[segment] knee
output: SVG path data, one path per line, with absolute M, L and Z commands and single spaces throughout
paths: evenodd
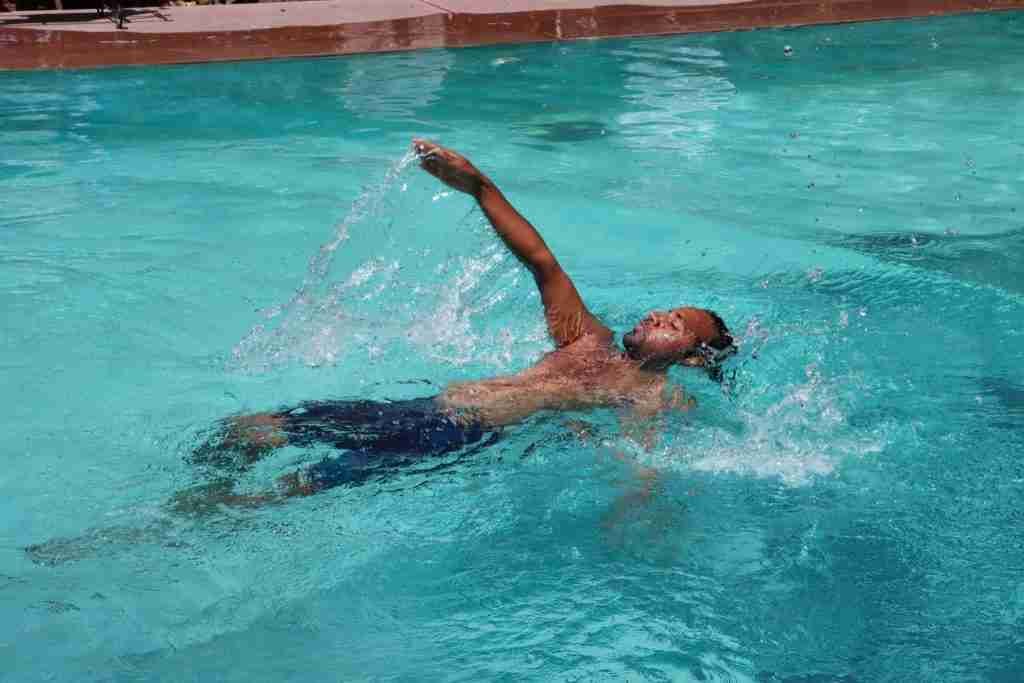
M 287 443 L 287 437 L 284 431 L 285 419 L 280 413 L 260 413 L 251 415 L 237 416 L 229 419 L 225 437 L 225 444 L 231 446 L 237 446 L 247 449 L 265 450 L 281 447 Z

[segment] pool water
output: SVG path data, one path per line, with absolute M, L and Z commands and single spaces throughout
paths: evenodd
M 0 679 L 15 681 L 687 680 L 704 681 L 1016 681 L 1024 678 L 1024 337 L 1024 14 L 1010 13 L 893 23 L 290 61 L 140 69 L 0 74 L 0 353 L 5 438 L 0 446 Z M 722 387 L 695 372 L 672 372 L 700 401 L 695 412 L 661 423 L 659 444 L 646 452 L 619 434 L 614 414 L 538 416 L 484 449 L 274 507 L 177 514 L 167 501 L 216 475 L 188 463 L 188 455 L 219 418 L 317 399 L 429 397 L 449 382 L 517 371 L 550 349 L 533 283 L 493 236 L 478 210 L 419 170 L 406 154 L 412 136 L 434 137 L 471 157 L 539 228 L 595 312 L 621 334 L 649 309 L 689 304 L 717 309 L 743 343 Z M 286 447 L 237 479 L 237 492 L 257 492 L 330 451 Z M 660 472 L 656 493 L 647 504 L 621 505 L 638 483 L 624 455 Z M 592 435 L 581 440 L 565 422 L 589 421 Z

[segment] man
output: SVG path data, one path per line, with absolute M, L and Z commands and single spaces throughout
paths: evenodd
M 328 443 L 348 451 L 345 456 L 328 460 L 283 478 L 280 493 L 251 497 L 232 496 L 222 487 L 221 502 L 256 504 L 296 495 L 308 495 L 336 485 L 357 482 L 413 458 L 450 451 L 482 440 L 487 433 L 521 421 L 540 411 L 570 411 L 611 406 L 637 418 L 688 408 L 693 403 L 667 381 L 667 370 L 675 364 L 715 371 L 722 360 L 736 350 L 733 340 L 721 317 L 708 310 L 688 307 L 651 312 L 623 337 L 623 350 L 616 345 L 613 332 L 594 316 L 536 229 L 511 205 L 492 181 L 460 154 L 425 140 L 413 141 L 422 167 L 447 185 L 474 198 L 503 242 L 532 273 L 542 297 L 548 329 L 556 348 L 533 366 L 516 374 L 479 381 L 452 384 L 435 398 L 398 402 L 340 401 L 305 403 L 291 410 L 231 418 L 219 444 L 202 448 L 193 456 L 196 461 L 223 465 L 226 448 L 242 453 L 243 465 L 284 444 Z

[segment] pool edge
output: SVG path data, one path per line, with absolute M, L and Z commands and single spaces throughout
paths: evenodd
M 80 30 L 44 25 L 45 13 L 33 13 L 40 20 L 18 27 L 0 26 L 0 71 L 67 69 L 320 57 L 426 49 L 668 35 L 904 19 L 980 12 L 1024 10 L 1024 0 L 754 0 L 750 2 L 673 6 L 620 5 L 570 9 L 549 9 L 480 13 L 441 11 L 439 2 L 418 16 L 369 21 L 349 21 L 311 25 L 297 24 L 264 28 L 253 26 L 243 10 L 251 5 L 223 6 L 237 9 L 237 28 L 222 30 L 151 31 L 126 29 Z M 283 13 L 290 3 L 281 3 Z

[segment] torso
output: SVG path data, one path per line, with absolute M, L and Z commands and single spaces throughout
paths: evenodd
M 548 410 L 566 411 L 605 407 L 630 408 L 633 412 L 654 413 L 662 407 L 666 379 L 664 374 L 642 371 L 611 343 L 610 336 L 588 334 L 569 345 L 548 354 L 533 366 L 519 373 L 486 380 L 452 384 L 437 399 L 444 408 L 469 415 L 489 425 L 498 426 L 518 422 L 537 412 Z

